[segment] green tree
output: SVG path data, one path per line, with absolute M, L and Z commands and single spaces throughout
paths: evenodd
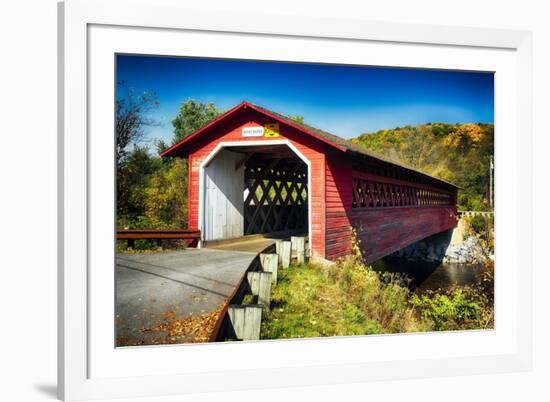
M 179 111 L 176 117 L 171 121 L 174 128 L 173 144 L 177 143 L 214 119 L 220 115 L 221 111 L 215 107 L 212 103 L 205 104 L 201 102 L 197 102 L 191 99 L 181 103 Z
M 154 145 L 155 145 L 156 150 L 159 155 L 171 146 L 165 141 L 161 139 L 156 141 L 155 141 Z
M 288 115 L 287 117 L 292 120 L 296 121 L 298 123 L 304 123 L 304 117 L 300 115 Z
M 147 188 L 149 184 L 150 176 L 155 172 L 162 168 L 162 162 L 160 158 L 151 156 L 147 147 L 136 145 L 128 154 L 122 166 L 117 169 L 117 219 L 122 226 L 127 226 L 144 214 L 145 206 L 147 195 Z

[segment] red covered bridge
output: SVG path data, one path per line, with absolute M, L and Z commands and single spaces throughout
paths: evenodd
M 247 102 L 242 102 L 161 154 L 166 157 L 187 157 L 189 162 L 188 215 L 188 227 L 200 229 L 202 242 L 234 238 L 256 234 L 272 234 L 287 235 L 299 233 L 308 235 L 310 251 L 313 256 L 331 259 L 350 254 L 352 245 L 352 227 L 356 230 L 367 260 L 371 262 L 429 236 L 455 227 L 457 186 L 384 158 L 360 146 L 336 136 Z

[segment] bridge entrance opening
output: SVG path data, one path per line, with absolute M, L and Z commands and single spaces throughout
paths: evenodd
M 308 164 L 286 144 L 268 145 L 244 145 L 226 146 L 220 149 L 204 168 L 203 172 L 204 182 L 202 237 L 206 242 L 232 239 L 252 235 L 264 235 L 268 237 L 286 237 L 292 235 L 308 235 L 310 206 L 308 181 L 309 173 Z

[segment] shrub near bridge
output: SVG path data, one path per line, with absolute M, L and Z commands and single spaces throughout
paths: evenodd
M 492 267 L 486 267 L 487 274 L 482 275 L 478 284 L 467 287 L 455 287 L 446 291 L 415 293 L 408 287 L 405 279 L 392 274 L 374 272 L 371 267 L 364 264 L 359 256 L 350 256 L 329 266 L 312 263 L 280 270 L 280 279 L 272 294 L 272 308 L 267 314 L 262 324 L 262 339 L 273 339 L 376 334 L 447 330 L 483 329 L 492 328 L 494 323 Z
M 472 329 L 479 328 L 478 318 L 480 315 L 481 305 L 472 299 L 467 297 L 467 295 L 462 289 L 458 289 L 447 294 L 441 294 L 434 292 L 428 292 L 422 295 L 413 295 L 410 301 L 411 305 L 415 306 L 421 313 L 422 317 L 430 319 L 433 323 L 435 330 Z

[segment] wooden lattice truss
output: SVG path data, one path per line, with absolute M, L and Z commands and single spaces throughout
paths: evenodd
M 253 234 L 291 231 L 300 230 L 307 228 L 308 199 L 308 189 L 307 166 L 297 158 L 279 158 L 269 159 L 263 158 L 251 158 L 245 166 L 244 230 L 246 235 Z
M 419 185 L 412 185 L 388 182 L 368 180 L 355 177 L 353 179 L 353 195 L 352 208 L 359 208 L 389 207 L 408 206 L 444 206 L 451 205 L 452 201 L 452 197 L 450 193 Z

